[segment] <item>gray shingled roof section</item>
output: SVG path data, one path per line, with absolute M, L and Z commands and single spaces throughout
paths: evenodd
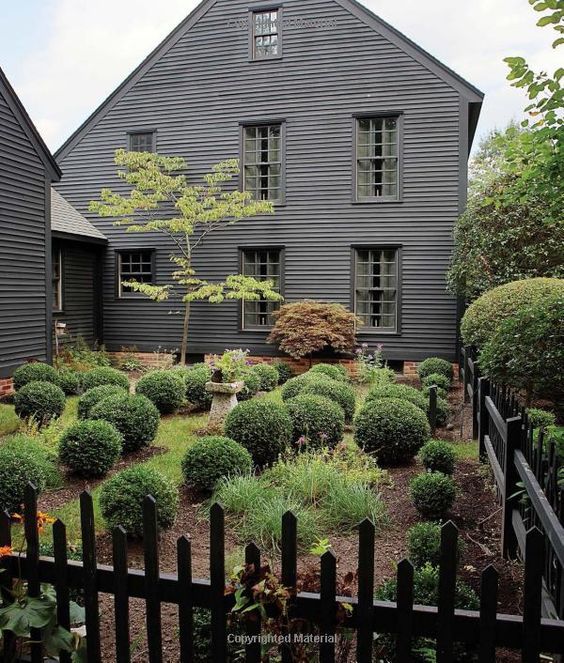
M 65 199 L 52 187 L 51 194 L 51 225 L 52 231 L 92 238 L 100 240 L 108 239 L 84 217 Z

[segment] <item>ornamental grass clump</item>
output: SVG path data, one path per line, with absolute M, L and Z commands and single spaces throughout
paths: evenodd
M 439 472 L 434 472 L 430 473 L 424 473 L 414 477 L 410 483 L 410 491 L 413 503 L 420 514 L 424 517 L 433 520 L 439 520 L 444 519 L 452 507 L 456 497 L 456 484 L 452 477 Z
M 438 440 L 432 440 L 424 445 L 419 454 L 419 456 L 426 470 L 433 472 L 441 472 L 448 475 L 453 474 L 455 466 L 456 454 L 454 446 L 444 441 Z
M 346 423 L 351 422 L 354 416 L 356 405 L 356 395 L 352 386 L 346 383 L 329 379 L 327 380 L 314 380 L 307 382 L 301 391 L 301 394 L 312 394 L 325 397 L 340 405 L 344 413 Z
M 432 357 L 425 360 L 418 365 L 417 370 L 418 375 L 421 380 L 432 374 L 439 374 L 444 375 L 451 383 L 455 374 L 451 363 L 443 359 L 435 357 Z
M 55 384 L 49 382 L 35 381 L 26 384 L 18 390 L 14 396 L 15 413 L 22 419 L 33 419 L 40 426 L 47 424 L 52 420 L 61 416 L 65 408 L 66 398 L 62 389 Z
M 168 529 L 174 524 L 178 507 L 178 492 L 174 483 L 163 474 L 152 468 L 142 465 L 137 465 L 129 468 L 115 475 L 103 484 L 100 494 L 100 509 L 108 529 L 112 531 L 115 527 L 122 526 L 129 536 L 143 537 L 143 504 L 146 497 L 151 496 L 155 499 L 157 511 L 157 522 L 159 529 Z
M 123 443 L 123 437 L 113 425 L 103 420 L 84 420 L 71 425 L 62 435 L 59 445 L 59 456 L 61 463 L 68 467 L 73 473 L 85 478 L 98 478 L 103 476 L 110 470 L 120 457 Z
M 234 408 L 228 415 L 225 422 L 225 435 L 238 442 L 249 451 L 255 464 L 261 467 L 271 464 L 287 449 L 291 439 L 292 429 L 292 421 L 284 406 L 268 401 L 259 399 L 241 403 Z
M 136 386 L 136 393 L 146 396 L 157 408 L 161 414 L 171 414 L 177 411 L 184 402 L 185 398 L 186 385 L 182 377 L 177 371 L 165 370 L 160 370 L 149 373 L 141 378 Z
M 113 368 L 105 366 L 92 369 L 83 374 L 82 386 L 85 391 L 101 385 L 115 385 L 121 387 L 126 390 L 129 390 L 129 379 L 123 372 Z
M 160 420 L 159 412 L 155 405 L 144 396 L 125 393 L 108 397 L 97 403 L 90 411 L 90 418 L 95 419 L 103 419 L 114 425 L 123 437 L 123 453 L 133 452 L 151 444 L 156 436 Z
M 51 366 L 47 364 L 38 362 L 32 362 L 18 367 L 14 372 L 12 377 L 15 391 L 17 391 L 30 382 L 49 382 L 57 385 L 58 379 L 57 371 Z
M 360 448 L 370 454 L 374 454 L 380 464 L 385 465 L 400 465 L 411 461 L 430 437 L 431 431 L 426 415 L 422 410 L 409 402 L 391 398 L 367 401 L 355 418 L 355 440 Z
M 333 448 L 343 439 L 345 420 L 343 409 L 339 404 L 325 397 L 303 393 L 286 402 L 286 407 L 293 423 L 292 443 L 302 450 L 306 448 L 321 448 L 326 447 Z
M 260 382 L 260 391 L 264 391 L 269 392 L 274 390 L 278 385 L 280 377 L 279 371 L 277 369 L 276 365 L 273 365 L 265 363 L 260 363 L 251 367 L 250 371 L 258 377 Z
M 182 471 L 185 485 L 198 491 L 207 492 L 213 491 L 219 481 L 223 478 L 238 475 L 248 475 L 252 470 L 253 462 L 250 453 L 241 445 L 230 438 L 219 436 L 209 436 L 200 438 L 193 443 L 187 450 L 182 462 Z
M 120 395 L 126 395 L 128 392 L 121 387 L 114 385 L 101 385 L 101 386 L 90 389 L 81 395 L 78 400 L 78 419 L 85 419 L 89 418 L 91 409 L 102 400 L 111 396 Z

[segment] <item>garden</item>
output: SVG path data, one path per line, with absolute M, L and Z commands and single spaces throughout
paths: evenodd
M 126 354 L 115 366 L 105 351 L 92 352 L 81 345 L 66 349 L 55 366 L 29 362 L 15 371 L 13 404 L 0 404 L 0 500 L 2 508 L 19 515 L 27 481 L 39 488 L 39 511 L 49 516 L 40 539 L 41 554 L 52 555 L 51 519 L 58 518 L 66 524 L 70 559 L 81 559 L 79 494 L 86 489 L 93 494 L 99 562 L 112 565 L 112 529 L 121 525 L 128 535 L 129 565 L 143 569 L 143 498 L 149 494 L 155 498 L 160 532 L 159 551 L 162 571 L 175 572 L 177 538 L 190 535 L 194 577 L 209 577 L 209 511 L 214 502 L 222 503 L 226 518 L 226 570 L 229 575 L 244 567 L 244 544 L 256 542 L 274 573 L 279 573 L 283 515 L 291 510 L 297 518 L 299 589 L 319 591 L 319 558 L 330 549 L 336 555 L 339 593 L 356 596 L 358 524 L 367 519 L 374 523 L 377 534 L 375 562 L 378 598 L 394 600 L 396 562 L 407 555 L 415 567 L 415 602 L 432 606 L 437 598 L 441 523 L 451 518 L 460 529 L 458 607 L 477 608 L 480 571 L 494 561 L 502 575 L 500 607 L 505 613 L 519 610 L 520 568 L 499 558 L 499 510 L 489 480 L 477 458 L 477 444 L 468 440 L 470 425 L 451 363 L 432 357 L 419 364 L 417 377 L 403 377 L 385 365 L 381 347 L 360 346 L 348 369 L 339 363 L 314 363 L 307 372 L 295 376 L 289 362 L 251 363 L 245 350 L 231 350 L 204 363 L 146 371 Z M 226 416 L 222 427 L 209 418 L 214 384 L 236 385 L 238 403 Z M 131 599 L 133 660 L 146 660 L 145 609 L 142 601 Z M 176 607 L 163 606 L 164 642 L 167 660 L 177 660 Z M 104 651 L 113 651 L 113 601 L 104 595 L 101 614 Z M 196 639 L 201 652 L 209 652 L 209 614 L 199 609 Z M 378 645 L 384 655 L 394 644 L 384 637 Z M 434 431 L 430 424 L 431 391 L 434 397 Z M 345 640 L 341 645 L 345 659 L 352 645 Z

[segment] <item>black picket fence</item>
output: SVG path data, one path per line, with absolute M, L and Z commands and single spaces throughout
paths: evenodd
M 479 374 L 479 366 L 474 349 L 466 348 L 462 352 L 461 373 L 465 393 L 473 405 L 473 432 L 480 445 L 480 457 L 491 465 L 499 499 L 503 509 L 502 544 L 504 555 L 509 558 L 519 557 L 526 559 L 526 532 L 532 527 L 538 528 L 545 541 L 545 553 L 543 573 L 543 614 L 564 620 L 564 465 L 553 440 L 545 439 L 542 431 L 535 431 L 517 393 L 494 384 Z
M 113 567 L 97 564 L 93 503 L 91 495 L 85 491 L 80 497 L 83 562 L 68 561 L 65 525 L 58 520 L 53 526 L 54 558 L 40 558 L 38 533 L 35 524 L 37 501 L 35 489 L 30 485 L 27 489 L 24 509 L 26 553 L 4 558 L 5 571 L 1 577 L 5 589 L 15 575 L 27 579 L 30 595 L 38 596 L 41 583 L 51 583 L 56 588 L 58 624 L 69 628 L 69 598 L 71 589 L 82 590 L 84 599 L 88 662 L 93 663 L 112 660 L 122 663 L 130 662 L 132 634 L 130 630 L 130 598 L 143 599 L 146 606 L 146 629 L 149 663 L 163 661 L 162 644 L 161 604 L 178 605 L 179 661 L 187 663 L 194 661 L 194 609 L 200 607 L 211 611 L 211 657 L 214 663 L 225 663 L 228 659 L 227 646 L 228 616 L 234 605 L 234 596 L 226 594 L 224 513 L 221 505 L 215 504 L 210 511 L 210 580 L 200 580 L 192 578 L 191 541 L 184 537 L 178 539 L 176 575 L 160 572 L 156 503 L 148 496 L 144 503 L 144 570 L 128 568 L 127 538 L 122 528 L 113 531 Z M 492 565 L 481 574 L 480 611 L 455 610 L 455 591 L 457 575 L 457 527 L 450 521 L 442 529 L 438 607 L 414 606 L 414 567 L 405 559 L 397 567 L 398 590 L 396 603 L 374 601 L 375 575 L 374 571 L 375 527 L 370 521 L 363 521 L 358 527 L 358 597 L 337 596 L 337 561 L 331 550 L 320 558 L 320 593 L 297 593 L 291 600 L 290 615 L 309 624 L 321 638 L 317 659 L 321 663 L 335 662 L 335 633 L 345 628 L 356 632 L 355 660 L 361 663 L 372 663 L 375 633 L 396 636 L 395 660 L 404 663 L 412 660 L 411 645 L 416 637 L 435 639 L 438 663 L 455 661 L 455 644 L 461 643 L 467 652 L 474 649 L 481 663 L 496 661 L 496 647 L 521 650 L 524 663 L 538 663 L 540 652 L 558 654 L 564 651 L 564 622 L 541 617 L 541 598 L 545 537 L 534 527 L 526 535 L 524 612 L 522 616 L 497 614 L 498 574 Z M 281 580 L 286 587 L 296 587 L 298 578 L 297 520 L 291 512 L 284 515 L 281 560 Z M 102 656 L 99 593 L 114 595 L 115 650 Z M 250 637 L 245 647 L 245 660 L 251 663 L 262 661 L 260 642 Z M 7 513 L 0 520 L 0 546 L 11 545 L 12 523 Z M 246 549 L 246 563 L 260 569 L 261 552 L 251 543 Z M 31 661 L 39 663 L 42 659 L 41 645 L 37 642 L 31 646 Z M 256 636 L 261 633 L 261 622 L 247 622 L 247 636 Z M 282 651 L 282 661 L 293 661 L 292 646 L 288 644 Z M 62 652 L 60 661 L 67 663 L 69 655 Z M 350 605 L 343 618 L 342 604 Z

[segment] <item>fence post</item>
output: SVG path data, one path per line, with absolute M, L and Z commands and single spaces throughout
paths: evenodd
M 464 348 L 464 352 L 463 356 L 464 362 L 464 369 L 463 392 L 463 402 L 466 403 L 469 401 L 469 398 L 467 386 L 469 382 L 469 376 L 470 372 L 469 367 L 469 354 L 470 356 L 469 348 Z
M 432 385 L 429 389 L 429 413 L 428 417 L 432 432 L 434 433 L 436 429 L 437 411 L 437 386 Z
M 473 424 L 472 433 L 472 439 L 474 440 L 478 439 L 478 400 L 479 396 L 478 392 L 479 386 L 478 368 L 476 363 L 475 354 L 473 356 L 474 366 L 472 376 L 472 389 L 473 393 L 472 400 L 472 420 Z
M 479 451 L 479 456 L 482 461 L 486 461 L 485 437 L 488 433 L 489 415 L 486 406 L 486 397 L 488 397 L 490 393 L 490 384 L 487 378 L 482 377 L 478 379 L 478 394 L 477 413 L 478 429 Z
M 512 559 L 516 557 L 518 542 L 513 526 L 512 519 L 513 511 L 516 500 L 515 494 L 518 492 L 518 485 L 519 478 L 515 463 L 515 452 L 520 446 L 520 442 L 522 426 L 522 417 L 514 417 L 506 421 L 507 431 L 507 437 L 505 446 L 504 469 L 505 477 L 503 492 L 502 550 L 504 558 Z

